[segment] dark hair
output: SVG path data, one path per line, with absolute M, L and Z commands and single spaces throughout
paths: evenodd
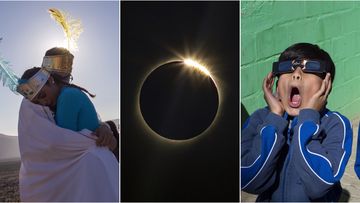
M 297 43 L 292 45 L 286 49 L 282 52 L 279 58 L 279 62 L 281 61 L 285 61 L 297 59 L 321 60 L 327 62 L 330 66 L 326 71 L 330 73 L 332 81 L 334 81 L 335 75 L 335 65 L 329 54 L 318 46 L 313 44 L 307 43 Z
M 68 55 L 72 56 L 73 59 L 74 57 L 70 51 L 65 48 L 61 47 L 54 47 L 46 51 L 45 56 L 63 55 L 69 54 Z
M 53 77 L 56 84 L 67 86 L 77 88 L 87 93 L 90 97 L 94 98 L 97 95 L 92 94 L 85 89 L 85 88 L 78 86 L 77 85 L 68 83 L 65 79 L 64 81 L 64 77 L 55 73 L 51 73 L 49 74 Z M 41 68 L 39 67 L 34 67 L 25 71 L 21 77 L 21 79 L 29 80 L 27 79 L 29 79 L 38 72 Z M 47 82 L 48 84 L 48 81 Z

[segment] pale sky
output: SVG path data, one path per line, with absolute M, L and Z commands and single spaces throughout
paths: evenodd
M 0 43 L 0 56 L 10 62 L 11 67 L 18 77 L 21 77 L 24 71 L 35 66 L 40 66 L 42 62 L 42 58 L 47 50 L 55 46 L 61 46 L 65 38 L 62 28 L 52 19 L 47 11 L 50 8 L 56 8 L 64 11 L 70 14 L 73 18 L 81 20 L 84 31 L 80 36 L 78 42 L 78 51 L 72 51 L 74 57 L 73 71 L 72 73 L 74 78 L 73 83 L 83 87 L 96 95 L 96 97 L 90 100 L 94 103 L 96 109 L 102 120 L 118 119 L 120 115 L 119 105 L 120 93 L 119 87 L 120 81 L 120 63 L 119 59 L 120 55 L 119 40 L 119 2 L 115 1 L 109 2 L 41 2 L 0 2 L 0 37 L 4 39 Z M 18 114 L 22 95 L 16 95 L 7 88 L 2 86 L 1 80 L 0 89 L 0 134 L 13 135 L 17 135 Z

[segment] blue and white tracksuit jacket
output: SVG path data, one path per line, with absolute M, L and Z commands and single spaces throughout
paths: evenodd
M 360 127 L 358 129 L 358 136 L 357 145 L 356 158 L 355 162 L 354 167 L 355 172 L 358 178 L 360 179 Z M 360 126 L 360 122 L 359 125 Z
M 347 118 L 336 112 L 332 112 L 327 109 L 320 113 L 311 109 L 302 109 L 297 117 L 290 119 L 286 114 L 282 117 L 273 113 L 266 107 L 255 112 L 246 122 L 243 127 L 241 137 L 241 189 L 252 194 L 259 194 L 257 201 L 338 201 L 342 191 L 340 180 L 344 172 L 351 153 L 352 139 L 352 131 L 350 122 Z

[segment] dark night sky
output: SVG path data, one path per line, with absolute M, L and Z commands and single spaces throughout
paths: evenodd
M 122 201 L 239 201 L 239 196 L 239 2 L 121 2 L 121 148 L 121 193 Z M 161 138 L 146 127 L 138 111 L 139 93 L 141 85 L 148 73 L 156 67 L 172 59 L 179 59 L 176 54 L 185 55 L 188 53 L 194 54 L 205 61 L 215 78 L 220 89 L 221 101 L 217 117 L 210 129 L 198 137 L 190 141 L 180 142 L 171 142 Z

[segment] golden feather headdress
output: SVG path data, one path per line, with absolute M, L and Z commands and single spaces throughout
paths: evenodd
M 67 40 L 68 48 L 69 51 L 71 49 L 70 45 L 73 45 L 73 49 L 77 50 L 77 45 L 76 43 L 79 37 L 83 30 L 81 23 L 81 21 L 77 19 L 73 19 L 67 14 L 55 8 L 51 8 L 50 7 L 49 12 L 51 16 L 56 22 L 60 24 L 63 29 L 65 36 Z
M 42 67 L 46 69 L 47 71 L 54 72 L 69 74 L 71 74 L 72 70 L 73 56 L 72 54 L 67 54 L 63 55 L 45 56 L 43 58 Z

